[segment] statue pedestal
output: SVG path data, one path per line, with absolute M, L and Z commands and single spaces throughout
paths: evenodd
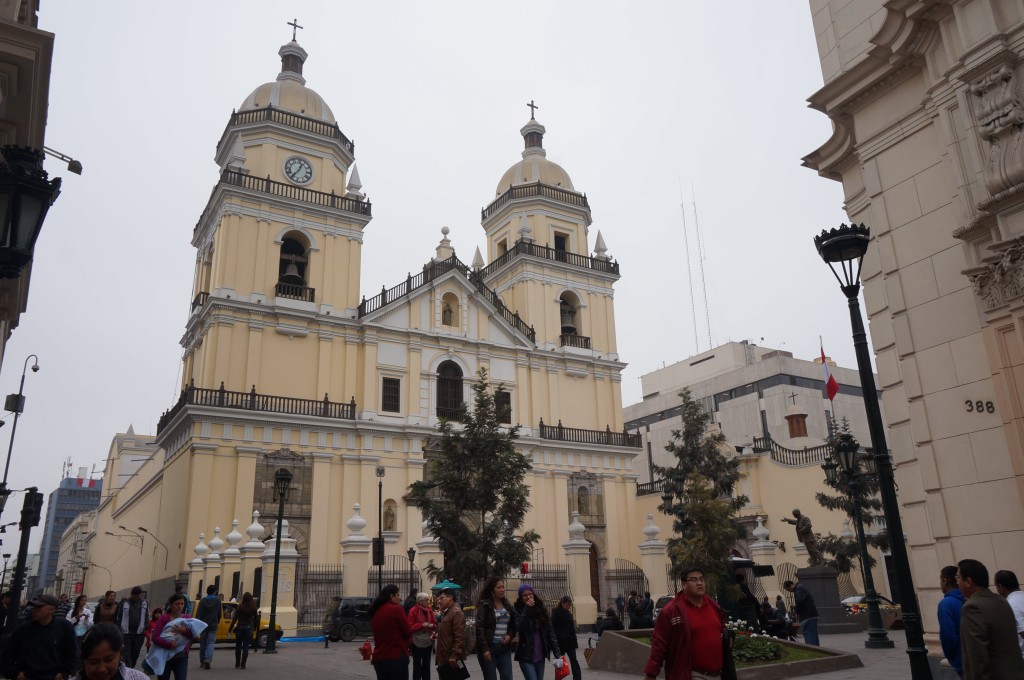
M 861 628 L 857 623 L 850 621 L 840 601 L 837 582 L 838 572 L 830 567 L 824 566 L 815 566 L 797 570 L 797 577 L 800 584 L 808 590 L 813 598 L 819 615 L 818 628 L 820 634 L 830 634 L 860 632 Z

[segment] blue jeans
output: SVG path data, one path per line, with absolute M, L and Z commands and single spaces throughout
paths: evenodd
M 493 642 L 488 645 L 491 656 L 490 661 L 484 660 L 481 650 L 477 654 L 484 680 L 512 680 L 512 653 L 510 647 L 502 644 Z
M 173 672 L 175 680 L 187 680 L 188 658 L 187 654 L 184 654 L 179 657 L 177 656 L 167 661 L 165 666 L 164 673 L 159 676 L 159 680 L 169 680 L 171 673 Z
M 203 662 L 208 662 L 212 660 L 214 653 L 214 645 L 216 638 L 217 626 L 209 626 L 201 633 L 200 642 L 200 660 Z
M 521 661 L 519 662 L 521 670 L 526 680 L 543 680 L 545 665 L 545 659 L 537 662 L 531 662 Z
M 800 626 L 802 634 L 804 638 L 804 643 L 809 645 L 820 646 L 820 643 L 818 633 L 818 621 L 817 617 L 814 617 L 801 622 Z

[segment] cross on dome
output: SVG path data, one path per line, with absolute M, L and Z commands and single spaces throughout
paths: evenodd
M 540 107 L 534 104 L 534 100 L 530 99 L 532 100 L 526 105 L 531 109 L 531 120 L 535 120 L 535 109 L 537 109 Z
M 292 41 L 296 41 L 296 33 L 297 29 L 303 29 L 303 26 L 297 24 L 297 18 L 293 18 L 293 22 L 287 22 L 286 25 L 292 26 L 293 30 L 293 34 Z

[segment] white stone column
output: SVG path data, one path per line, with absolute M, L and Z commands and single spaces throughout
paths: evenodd
M 232 522 L 232 528 L 226 537 L 228 546 L 222 557 L 222 570 L 221 591 L 225 596 L 225 600 L 230 601 L 233 597 L 240 601 L 241 597 L 241 592 L 234 593 L 231 591 L 233 579 L 235 572 L 239 572 L 239 585 L 241 585 L 241 554 L 238 546 L 244 538 L 238 530 L 239 521 L 235 518 Z
M 297 611 L 294 605 L 296 566 L 300 554 L 295 549 L 296 540 L 289 536 L 289 526 L 287 520 L 283 520 L 280 537 L 281 545 L 279 562 L 280 574 L 278 581 L 276 623 L 282 627 L 284 637 L 294 636 L 297 629 Z M 273 589 L 276 537 L 272 536 L 265 541 L 265 548 L 262 556 L 263 568 L 263 582 L 261 594 L 261 609 L 264 614 L 269 614 Z
M 571 513 L 572 520 L 568 527 L 569 540 L 562 545 L 569 569 L 570 579 L 570 584 L 575 612 L 575 619 L 578 623 L 583 622 L 585 626 L 597 618 L 598 605 L 591 593 L 590 553 L 591 543 L 584 538 L 586 528 L 579 520 L 579 514 L 576 510 Z
M 367 595 L 366 583 L 371 559 L 372 540 L 362 533 L 367 523 L 360 513 L 361 507 L 359 503 L 354 503 L 353 508 L 353 514 L 345 524 L 351 533 L 341 541 L 343 569 L 344 567 L 343 594 L 347 596 L 363 596 Z
M 241 556 L 241 579 L 240 592 L 255 593 L 255 573 L 262 563 L 262 557 L 265 547 L 260 540 L 265 530 L 263 526 L 259 524 L 259 512 L 254 510 L 252 514 L 252 522 L 246 530 L 246 534 L 250 539 L 240 548 Z
M 216 580 L 222 574 L 222 559 L 220 552 L 223 548 L 225 543 L 220 537 L 220 527 L 215 527 L 214 532 L 214 538 L 210 541 L 209 546 L 210 551 L 204 561 L 205 565 L 204 586 L 201 595 L 205 596 L 207 587 L 214 584 Z
M 205 533 L 199 533 L 199 542 L 194 548 L 194 552 L 196 556 L 189 564 L 190 568 L 188 586 L 186 593 L 191 599 L 199 590 L 204 578 L 204 557 L 209 552 L 209 548 L 205 542 Z
M 652 598 L 664 594 L 674 595 L 667 573 L 670 562 L 667 551 L 668 544 L 664 541 L 657 539 L 660 529 L 653 522 L 653 513 L 648 513 L 647 518 L 647 525 L 642 529 L 646 539 L 638 546 L 641 554 L 641 567 L 647 577 Z

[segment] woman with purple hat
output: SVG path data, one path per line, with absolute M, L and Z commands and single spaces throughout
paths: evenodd
M 522 584 L 518 590 L 518 598 L 515 604 L 515 610 L 517 614 L 518 642 L 514 657 L 518 662 L 526 680 L 543 680 L 545 661 L 550 657 L 556 670 L 562 667 L 561 653 L 545 606 L 529 584 Z

